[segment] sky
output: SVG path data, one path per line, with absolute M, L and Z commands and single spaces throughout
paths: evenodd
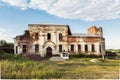
M 87 29 L 92 26 L 95 25 L 98 27 L 102 27 L 103 29 L 103 35 L 105 39 L 106 45 L 106 49 L 120 49 L 120 6 L 120 0 L 0 0 L 0 40 L 5 40 L 9 42 L 14 42 L 13 38 L 18 35 L 19 35 L 23 34 L 24 30 L 28 29 L 28 24 L 62 24 L 69 25 L 72 33 L 87 33 Z

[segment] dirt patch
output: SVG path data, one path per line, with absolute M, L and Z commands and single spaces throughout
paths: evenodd
M 48 60 L 55 61 L 65 61 L 63 58 L 59 57 L 52 57 Z
M 88 61 L 93 62 L 102 62 L 97 59 L 92 59 Z

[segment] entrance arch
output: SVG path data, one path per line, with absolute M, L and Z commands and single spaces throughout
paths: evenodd
M 48 56 L 52 56 L 52 48 L 51 47 L 47 47 L 46 50 L 46 55 Z

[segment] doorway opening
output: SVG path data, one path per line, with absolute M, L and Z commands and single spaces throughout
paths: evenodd
M 49 46 L 46 50 L 46 55 L 48 56 L 52 56 L 52 48 L 50 47 Z

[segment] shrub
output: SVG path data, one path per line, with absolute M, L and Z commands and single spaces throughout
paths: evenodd
M 91 54 L 87 55 L 82 53 L 83 54 L 74 54 L 70 55 L 70 58 L 101 58 L 101 56 L 99 55 Z
M 20 61 L 24 61 L 28 60 L 28 59 L 20 54 L 19 55 L 15 55 L 13 54 L 7 53 L 0 51 L 0 60 L 11 60 L 11 61 L 15 60 Z
M 109 59 L 115 59 L 117 56 L 117 54 L 113 52 L 107 51 L 106 52 L 105 57 Z
M 84 58 L 85 56 L 85 54 L 74 54 L 70 55 L 70 58 Z

